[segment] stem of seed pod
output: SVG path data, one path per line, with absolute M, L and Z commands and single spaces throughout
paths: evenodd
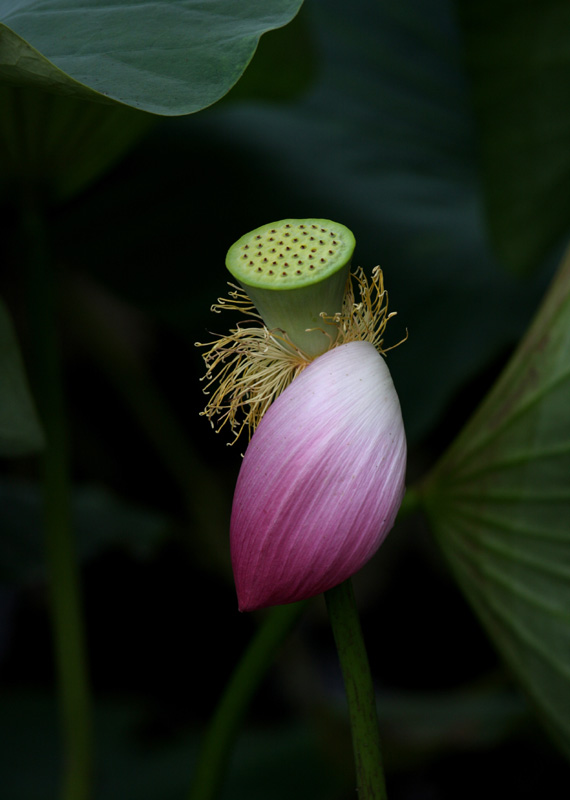
M 348 705 L 355 762 L 359 800 L 386 800 L 387 796 L 382 761 L 375 693 L 351 581 L 350 579 L 325 592 L 325 599 L 342 671 Z

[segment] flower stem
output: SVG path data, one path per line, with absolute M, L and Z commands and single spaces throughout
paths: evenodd
M 386 800 L 386 789 L 382 762 L 375 694 L 367 655 L 357 610 L 351 581 L 347 580 L 324 594 L 342 671 L 348 704 L 356 769 L 359 800 Z
M 219 795 L 225 778 L 233 744 L 237 736 L 241 722 L 257 687 L 274 659 L 276 652 L 300 617 L 306 603 L 299 603 L 275 607 L 269 611 L 234 672 L 223 694 L 204 738 L 193 778 L 189 800 L 212 800 Z
M 92 742 L 90 689 L 88 680 L 77 562 L 72 538 L 70 490 L 66 422 L 62 385 L 53 273 L 47 245 L 47 232 L 43 216 L 33 197 L 24 197 L 22 231 L 28 267 L 30 328 L 32 355 L 32 376 L 36 399 L 45 434 L 46 446 L 42 455 L 43 507 L 45 538 L 55 656 L 58 677 L 60 709 L 64 752 L 64 770 L 61 797 L 65 800 L 87 800 L 91 796 Z

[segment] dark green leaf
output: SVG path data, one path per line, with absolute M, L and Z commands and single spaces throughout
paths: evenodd
M 531 328 L 491 393 L 426 482 L 424 498 L 432 525 L 461 585 L 514 674 L 518 677 L 548 726 L 566 752 L 570 755 L 570 253 L 566 258 Z
M 17 456 L 40 449 L 43 445 L 43 436 L 25 374 L 14 331 L 7 310 L 0 300 L 0 456 Z
M 179 0 L 175 2 L 116 0 L 102 4 L 96 0 L 0 0 L 0 80 L 58 91 L 75 97 L 105 102 L 113 101 L 156 114 L 175 115 L 192 113 L 216 102 L 238 81 L 253 55 L 261 34 L 290 22 L 303 0 L 209 0 Z
M 570 111 L 568 100 L 570 94 L 570 5 L 560 0 L 546 0 L 542 2 L 514 3 L 510 0 L 485 0 L 478 2 L 456 0 L 463 29 L 467 63 L 472 82 L 476 116 L 479 127 L 483 174 L 489 224 L 498 254 L 507 265 L 519 272 L 531 270 L 567 234 L 570 227 Z

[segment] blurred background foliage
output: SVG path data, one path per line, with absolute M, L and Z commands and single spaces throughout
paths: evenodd
M 178 799 L 186 793 L 201 732 L 257 623 L 258 615 L 238 616 L 230 573 L 227 537 L 230 502 L 244 444 L 229 448 L 200 415 L 203 366 L 195 344 L 231 323 L 210 313 L 211 302 L 226 292 L 225 252 L 243 232 L 276 218 L 312 216 L 336 219 L 355 231 L 357 264 L 368 270 L 380 262 L 396 316 L 387 330 L 387 344 L 409 331 L 408 341 L 388 356 L 401 401 L 410 445 L 409 485 L 415 485 L 439 462 L 425 486 L 431 528 L 419 514 L 403 521 L 355 581 L 377 686 L 390 798 L 546 797 L 568 779 L 568 766 L 532 714 L 518 652 L 501 662 L 450 573 L 430 530 L 435 529 L 467 595 L 484 620 L 489 584 L 462 575 L 448 544 L 455 542 L 458 507 L 449 478 L 481 432 L 475 424 L 455 446 L 456 460 L 439 461 L 508 362 L 560 261 L 568 229 L 568 108 L 570 49 L 566 11 L 559 2 L 528 3 L 522 15 L 511 3 L 434 2 L 307 0 L 293 23 L 265 34 L 243 78 L 218 102 L 197 114 L 168 119 L 150 115 L 139 96 L 112 95 L 132 107 L 86 102 L 93 86 L 74 91 L 51 61 L 33 85 L 4 66 L 0 88 L 0 296 L 0 439 L 5 457 L 0 474 L 0 769 L 4 797 L 17 800 L 56 797 L 60 759 L 37 460 L 41 434 L 22 365 L 31 364 L 31 328 L 20 213 L 25 187 L 34 186 L 43 199 L 55 272 L 66 413 L 73 484 L 73 521 L 82 578 L 90 674 L 95 696 L 96 798 Z M 322 602 L 316 599 L 262 685 L 237 746 L 225 792 L 225 799 L 352 797 L 353 776 L 341 681 Z M 553 523 L 560 535 L 558 607 L 544 647 L 556 651 L 564 701 L 568 700 L 568 623 L 568 490 Z M 550 438 L 568 445 L 568 304 L 565 300 L 551 370 L 559 369 L 565 392 L 546 413 Z M 212 105 L 236 81 L 253 53 L 259 32 L 287 22 L 300 3 L 275 2 L 275 18 L 253 26 L 218 92 L 200 94 L 198 107 Z M 457 477 L 476 516 L 486 489 Z M 10 17 L 10 46 L 40 45 Z M 478 465 L 494 474 L 496 453 L 511 455 L 509 444 L 491 439 L 491 454 Z M 511 618 L 493 634 L 499 647 L 519 624 L 519 606 Z M 488 556 L 480 517 L 473 547 L 486 571 Z M 172 94 L 168 115 L 195 110 Z M 564 494 L 568 447 L 555 472 Z M 170 89 L 153 80 L 158 98 L 168 107 Z M 0 2 L 0 23 L 20 4 Z M 543 463 L 528 460 L 522 467 L 542 476 Z M 67 95 L 44 90 L 64 82 Z M 261 5 L 244 3 L 257 20 Z

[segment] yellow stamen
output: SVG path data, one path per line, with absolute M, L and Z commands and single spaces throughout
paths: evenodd
M 358 268 L 349 278 L 345 292 L 342 311 L 331 316 L 324 312 L 320 316 L 325 322 L 334 324 L 338 330 L 338 335 L 332 347 L 355 341 L 369 341 L 383 355 L 403 342 L 407 338 L 407 334 L 400 342 L 387 348 L 383 348 L 383 335 L 388 322 L 397 312 L 388 312 L 388 294 L 384 287 L 382 270 L 377 265 L 372 271 L 370 284 L 362 268 Z M 357 286 L 360 300 L 356 300 L 353 281 Z
M 220 298 L 212 308 L 215 313 L 230 309 L 245 314 L 251 318 L 233 328 L 227 336 L 219 335 L 213 343 L 197 343 L 197 346 L 210 348 L 203 355 L 207 370 L 204 391 L 207 395 L 215 387 L 203 413 L 219 432 L 227 422 L 234 435 L 234 443 L 245 427 L 251 436 L 269 406 L 313 359 L 296 346 L 283 330 L 267 328 L 245 292 L 231 283 L 229 298 Z M 361 268 L 348 279 L 342 310 L 332 315 L 322 311 L 321 317 L 331 339 L 330 349 L 352 341 L 369 341 L 383 354 L 392 348 L 383 348 L 383 335 L 388 321 L 395 313 L 388 313 L 388 295 L 384 288 L 382 270 L 376 266 L 369 282 Z M 356 302 L 353 280 L 357 287 L 360 299 Z

